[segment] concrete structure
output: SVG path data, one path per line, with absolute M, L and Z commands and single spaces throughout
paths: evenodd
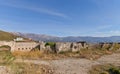
M 106 43 L 102 43 L 98 44 L 102 47 L 101 48 L 109 50 L 113 48 L 114 43 L 108 42 Z
M 13 40 L 15 41 L 23 41 L 24 39 L 20 37 L 19 37 L 15 39 Z
M 31 51 L 31 50 L 39 45 L 39 43 L 33 42 L 23 42 L 9 41 L 10 42 L 4 41 L 0 41 L 0 46 L 2 46 L 6 45 L 11 47 L 11 50 L 12 52 L 17 51 Z
M 39 45 L 39 43 L 33 42 L 15 42 L 14 51 L 30 51 L 35 48 Z
M 88 44 L 85 42 L 75 42 L 71 44 L 72 53 L 73 52 L 80 51 L 80 49 L 83 49 L 88 47 Z
M 87 47 L 88 51 L 90 49 L 105 49 L 109 50 L 116 49 L 120 49 L 120 43 L 106 43 L 92 44 L 89 43 L 88 45 L 86 42 L 56 42 L 54 46 L 50 47 L 52 46 L 48 45 L 46 47 L 46 42 L 41 42 L 27 41 L 8 41 L 10 42 L 6 41 L 0 41 L 0 46 L 2 46 L 6 45 L 10 47 L 11 47 L 11 52 L 18 51 L 30 51 L 36 48 L 36 47 L 40 50 L 46 50 L 58 53 L 60 52 L 69 51 L 76 52 L 81 50 L 82 49 L 86 49 Z
M 43 42 L 39 42 L 40 46 L 40 50 L 45 50 L 46 49 L 45 44 L 47 43 Z
M 57 42 L 55 45 L 55 49 L 57 52 L 66 51 L 72 51 L 73 52 L 80 51 L 80 49 L 83 49 L 88 47 L 88 44 L 85 42 L 72 42 L 74 43 L 68 42 Z
M 55 44 L 55 48 L 56 52 L 67 51 L 71 51 L 71 43 L 69 42 L 58 42 Z

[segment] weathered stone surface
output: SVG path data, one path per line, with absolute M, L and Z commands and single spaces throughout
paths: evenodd
M 40 42 L 40 50 L 45 50 L 46 49 L 45 44 L 47 43 L 43 42 Z
M 87 43 L 83 42 L 73 42 L 75 43 L 67 42 L 57 42 L 55 48 L 57 51 L 57 52 L 66 51 L 72 51 L 73 52 L 80 51 L 80 49 L 87 48 L 88 47 Z
M 0 66 L 0 74 L 11 74 L 9 69 L 5 66 Z
M 73 52 L 80 51 L 80 50 L 85 48 L 90 49 L 105 49 L 109 50 L 116 49 L 120 49 L 120 43 L 105 43 L 91 44 L 90 43 L 88 44 L 85 42 L 72 42 L 74 43 L 70 42 L 56 42 L 55 45 L 52 46 L 52 47 L 48 45 L 47 47 L 45 42 L 33 42 L 35 41 L 31 42 L 23 42 L 9 41 L 10 42 L 4 41 L 0 41 L 0 46 L 7 45 L 11 47 L 11 52 L 16 51 L 30 51 L 35 48 L 39 46 L 39 50 L 50 50 L 48 51 L 59 52 L 57 53 L 64 51 L 72 51 Z
M 114 43 L 99 43 L 100 46 L 101 44 L 101 48 L 104 49 L 110 50 L 114 48 L 113 47 Z
M 80 49 L 84 48 L 84 45 L 83 47 L 81 43 L 72 43 L 71 46 L 71 48 L 73 52 L 80 51 Z
M 11 52 L 18 51 L 30 51 L 35 48 L 35 47 L 39 45 L 39 43 L 35 42 L 23 42 L 9 41 L 10 42 L 4 41 L 0 41 L 0 46 L 2 46 L 7 45 L 11 47 Z
M 53 49 L 49 46 L 46 46 L 46 50 L 51 51 L 52 53 Z
M 58 42 L 55 44 L 55 48 L 57 52 L 66 51 L 70 51 L 71 49 L 71 43 L 67 42 Z

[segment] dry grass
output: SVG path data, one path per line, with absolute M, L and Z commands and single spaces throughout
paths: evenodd
M 83 49 L 77 52 L 73 52 L 67 51 L 69 52 L 63 52 L 56 54 L 57 53 L 53 53 L 46 51 L 38 51 L 24 52 L 16 51 L 12 53 L 11 53 L 8 51 L 4 51 L 2 52 L 1 50 L 0 55 L 1 60 L 4 60 L 1 62 L 1 66 L 2 65 L 6 66 L 11 69 L 12 73 L 13 74 L 52 74 L 52 73 L 51 69 L 47 66 L 45 65 L 41 65 L 29 63 L 17 63 L 10 61 L 15 59 L 13 58 L 16 57 L 14 58 L 29 59 L 40 59 L 51 60 L 55 59 L 68 58 L 70 57 L 79 58 L 95 59 L 96 59 L 103 55 L 108 54 L 112 54 L 113 51 L 94 49 Z M 98 67 L 92 69 L 94 70 L 91 70 L 91 74 L 100 74 L 96 72 L 101 71 L 101 69 L 103 70 L 104 68 L 98 68 L 100 67 L 96 68 Z
M 61 56 L 62 55 L 64 57 L 69 57 L 80 58 L 84 58 L 88 59 L 93 60 L 97 59 L 104 55 L 108 55 L 113 53 L 113 51 L 104 50 L 96 49 L 81 49 L 81 50 L 76 52 L 72 52 L 68 51 L 69 52 L 60 52 L 59 55 Z
M 10 74 L 52 74 L 53 72 L 49 66 L 45 65 L 41 65 L 30 63 L 16 63 L 6 64 L 0 63 L 0 65 L 5 66 L 6 66 L 9 71 Z
M 13 55 L 10 51 L 0 51 L 0 58 L 1 62 L 0 60 L 0 66 L 6 66 L 8 70 L 5 70 L 10 72 L 10 74 L 52 74 L 52 71 L 50 67 L 46 65 L 44 65 L 40 64 L 42 65 L 38 64 L 28 63 L 20 62 L 22 63 L 18 62 L 14 62 L 15 58 L 14 56 L 16 55 L 20 57 L 24 56 L 22 57 L 26 56 L 27 59 L 28 56 L 34 58 L 34 57 L 38 57 L 38 56 L 42 55 L 39 51 L 39 54 L 37 51 L 28 53 L 29 52 L 20 52 L 20 54 L 17 52 L 16 51 Z
M 80 52 L 80 57 L 83 58 L 91 59 L 92 60 L 97 59 L 104 55 L 112 54 L 114 52 L 112 51 L 105 50 L 93 49 L 82 49 Z
M 12 53 L 16 58 L 27 59 L 40 59 L 49 60 L 54 59 L 58 59 L 58 58 L 57 54 L 48 52 L 46 51 L 36 51 L 26 52 L 16 51 Z
M 120 68 L 111 64 L 105 64 L 103 65 L 99 65 L 93 66 L 91 70 L 90 69 L 89 74 L 120 74 L 120 72 L 119 73 L 115 73 L 111 72 L 111 69 L 118 70 L 119 69 L 120 70 Z
M 18 51 L 16 51 L 12 53 L 15 57 L 20 58 L 26 58 L 24 57 L 29 58 L 31 58 L 29 57 L 37 59 L 38 58 L 42 56 L 42 52 L 38 51 L 40 52 L 37 51 L 29 52 Z
M 65 58 L 71 58 L 69 57 L 78 58 L 86 58 L 92 60 L 97 59 L 104 55 L 108 54 L 112 54 L 114 52 L 112 51 L 105 50 L 93 49 L 81 49 L 80 51 L 76 52 L 69 52 L 71 51 L 65 52 L 61 52 L 57 54 L 58 53 L 52 53 L 48 51 L 34 51 L 28 52 L 16 51 L 12 53 L 14 57 L 15 56 L 16 58 L 27 59 L 38 59 L 51 60 Z

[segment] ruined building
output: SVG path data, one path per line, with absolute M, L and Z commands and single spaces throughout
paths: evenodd
M 6 45 L 12 48 L 11 49 L 10 51 L 12 52 L 17 51 L 30 51 L 35 49 L 36 48 L 40 50 L 46 50 L 57 53 L 67 51 L 76 52 L 81 50 L 82 49 L 89 49 L 87 50 L 92 49 L 105 49 L 109 50 L 116 49 L 120 49 L 120 43 L 104 43 L 90 44 L 89 42 L 89 44 L 83 41 L 84 42 L 55 42 L 54 45 L 50 46 L 52 45 L 46 45 L 46 42 L 42 42 L 28 41 L 18 41 L 14 40 L 16 41 L 8 41 L 10 42 L 6 41 L 0 41 L 0 46 L 2 46 Z M 21 39 L 16 39 L 19 40 L 23 40 Z

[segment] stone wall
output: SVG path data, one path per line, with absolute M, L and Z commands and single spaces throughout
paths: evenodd
M 80 49 L 83 49 L 88 47 L 88 44 L 85 42 L 75 42 L 71 44 L 71 48 L 72 52 L 80 51 Z
M 46 49 L 45 44 L 47 43 L 43 42 L 40 42 L 40 50 L 45 50 Z
M 11 47 L 11 51 L 14 51 L 15 43 L 14 41 L 0 41 L 0 46 L 2 46 L 6 45 Z
M 30 51 L 37 47 L 39 47 L 39 50 L 46 50 L 59 53 L 60 52 L 69 51 L 76 52 L 81 50 L 82 49 L 105 49 L 109 50 L 116 49 L 120 49 L 120 43 L 105 43 L 91 44 L 90 43 L 88 44 L 85 42 L 56 42 L 54 47 L 49 46 L 49 44 L 47 47 L 45 42 L 33 42 L 35 41 L 31 42 L 23 42 L 9 41 L 10 42 L 4 41 L 0 41 L 0 46 L 7 45 L 11 47 L 11 52 L 16 51 Z
M 105 49 L 109 50 L 113 45 L 113 43 L 102 43 L 101 46 L 104 50 Z
M 16 51 L 30 51 L 34 48 L 39 45 L 39 43 L 33 42 L 21 42 L 9 41 L 10 42 L 4 41 L 0 41 L 0 46 L 2 46 L 7 45 L 11 47 L 11 52 Z
M 74 43 L 70 42 L 57 42 L 55 46 L 55 48 L 57 52 L 66 51 L 72 51 L 73 52 L 80 51 L 80 49 L 83 49 L 88 47 L 87 43 L 85 42 L 72 42 Z
M 30 51 L 35 48 L 39 45 L 39 43 L 33 42 L 16 42 L 14 47 L 14 51 Z
M 55 44 L 55 48 L 57 52 L 67 51 L 71 51 L 71 43 L 67 42 L 58 42 Z

